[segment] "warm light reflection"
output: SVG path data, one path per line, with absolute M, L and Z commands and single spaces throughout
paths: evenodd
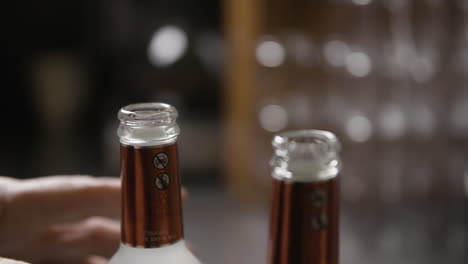
M 282 106 L 276 105 L 267 105 L 261 109 L 259 113 L 259 120 L 262 127 L 266 130 L 271 132 L 275 132 L 279 131 L 283 129 L 287 126 L 288 120 L 288 115 L 286 111 Z
M 364 142 L 368 140 L 372 135 L 373 131 L 371 122 L 368 118 L 362 115 L 355 115 L 350 118 L 346 124 L 346 132 L 349 137 L 352 141 L 359 142 Z
M 369 57 L 366 53 L 360 52 L 351 52 L 346 58 L 346 68 L 348 72 L 352 75 L 356 77 L 364 77 L 368 75 L 371 71 L 372 69 L 371 61 Z
M 337 67 L 344 66 L 346 61 L 346 58 L 350 52 L 350 50 L 348 46 L 345 42 L 338 40 L 333 40 L 328 42 L 327 42 L 324 47 L 324 55 L 327 62 L 333 66 Z
M 407 128 L 405 114 L 403 108 L 397 105 L 386 105 L 382 110 L 379 116 L 379 119 L 381 134 L 383 138 L 391 140 L 401 138 L 404 134 Z
M 187 50 L 188 42 L 187 36 L 185 32 L 180 28 L 172 25 L 161 27 L 161 28 L 154 33 L 148 47 L 148 56 L 149 60 L 153 65 L 162 67 L 171 65 L 181 58 Z
M 260 42 L 256 49 L 256 57 L 258 62 L 262 65 L 266 67 L 277 67 L 284 63 L 285 57 L 285 50 L 283 46 L 279 43 L 275 41 L 270 40 Z

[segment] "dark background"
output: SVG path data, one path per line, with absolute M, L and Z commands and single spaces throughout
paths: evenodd
M 78 173 L 98 175 L 118 175 L 118 165 L 113 152 L 118 141 L 114 130 L 117 126 L 116 115 L 120 107 L 130 103 L 152 101 L 161 101 L 174 104 L 181 113 L 182 138 L 190 136 L 184 132 L 184 121 L 198 120 L 209 124 L 211 131 L 215 131 L 220 117 L 219 106 L 221 61 L 216 61 L 215 68 L 205 60 L 210 54 L 200 54 L 199 42 L 213 39 L 220 42 L 220 1 L 205 1 L 201 4 L 188 1 L 119 1 L 13 1 L 7 3 L 4 42 L 2 88 L 3 123 L 0 135 L 5 140 L 0 152 L 0 166 L 2 174 L 22 178 L 61 173 Z M 176 25 L 186 33 L 189 44 L 187 50 L 179 60 L 167 67 L 154 67 L 148 60 L 147 47 L 152 35 L 164 24 Z M 211 161 L 195 171 L 185 170 L 186 174 L 200 174 L 200 170 L 209 171 L 210 177 L 202 177 L 207 181 L 214 181 L 215 162 Z M 205 142 L 217 146 L 219 142 Z M 220 53 L 219 49 L 209 51 Z

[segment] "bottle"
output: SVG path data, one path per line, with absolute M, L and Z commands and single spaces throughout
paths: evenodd
M 176 141 L 180 131 L 176 121 L 178 114 L 175 108 L 170 105 L 162 103 L 142 103 L 125 106 L 119 112 L 118 117 L 121 123 L 118 129 L 118 134 L 120 138 L 122 194 L 121 241 L 120 247 L 111 259 L 109 264 L 196 264 L 200 263 L 187 247 L 183 238 L 183 228 L 179 171 L 178 154 Z
M 340 145 L 335 135 L 327 131 L 313 130 L 300 130 L 281 133 L 273 138 L 274 155 L 271 161 L 272 168 L 273 188 L 270 220 L 268 264 L 338 264 L 338 253 L 339 197 L 339 187 L 338 174 L 341 168 L 341 162 L 339 156 Z

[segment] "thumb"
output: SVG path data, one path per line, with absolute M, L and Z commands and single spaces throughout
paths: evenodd
M 0 257 L 0 264 L 28 264 L 28 263 L 21 261 L 14 260 Z

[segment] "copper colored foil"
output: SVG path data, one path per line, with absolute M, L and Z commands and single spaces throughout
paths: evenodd
M 122 203 L 121 238 L 123 243 L 135 247 L 152 248 L 174 243 L 183 238 L 183 232 L 178 156 L 176 143 L 171 145 L 152 147 L 137 147 L 121 145 L 121 168 L 122 190 Z
M 298 182 L 289 182 L 273 179 L 273 196 L 270 222 L 269 259 L 268 264 L 338 264 L 338 248 L 339 202 L 339 182 L 337 177 L 333 179 L 321 182 L 304 183 Z

